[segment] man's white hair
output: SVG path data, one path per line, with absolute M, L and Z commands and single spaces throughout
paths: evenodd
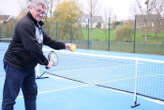
M 45 0 L 29 0 L 30 2 L 29 1 L 29 6 L 35 7 L 36 5 L 40 4 L 44 6 L 46 9 L 46 4 Z

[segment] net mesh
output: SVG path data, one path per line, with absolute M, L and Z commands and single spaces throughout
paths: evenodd
M 93 84 L 105 87 L 130 93 L 134 93 L 135 89 L 137 93 L 137 94 L 141 96 L 144 96 L 150 98 L 159 100 L 164 101 L 164 95 L 162 91 L 164 91 L 164 61 L 158 60 L 146 59 L 140 58 L 136 58 L 119 56 L 115 56 L 104 54 L 91 53 L 77 52 L 60 51 L 56 53 L 60 56 L 59 57 L 60 61 L 58 66 L 51 68 L 51 74 L 55 74 L 83 82 L 87 83 L 88 84 Z M 45 71 L 42 67 L 41 69 L 40 67 L 41 71 Z M 135 80 L 136 82 L 136 87 L 135 84 Z M 136 76 L 137 73 L 137 78 Z
M 46 71 L 50 72 L 48 73 L 56 74 L 63 77 L 63 78 L 74 79 L 74 81 L 85 82 L 83 83 L 89 84 L 93 84 L 98 86 L 126 92 L 130 93 L 134 93 L 135 89 L 138 95 L 143 96 L 150 98 L 159 100 L 164 101 L 164 93 L 163 95 L 164 87 L 164 61 L 160 60 L 147 59 L 130 57 L 124 56 L 115 56 L 109 53 L 110 52 L 95 51 L 89 50 L 90 51 L 84 50 L 80 50 L 78 51 L 73 52 L 63 51 L 56 51 L 57 55 L 58 55 L 59 61 L 58 65 L 54 67 L 49 70 L 45 70 L 45 67 L 41 66 L 37 69 L 37 74 L 40 74 Z M 9 43 L 10 39 L 1 39 L 0 45 L 0 49 L 1 55 L 0 53 L 1 68 L 2 68 L 3 68 L 3 57 L 8 46 L 8 41 Z M 50 49 L 46 47 L 47 48 L 43 48 L 45 56 L 46 54 L 46 57 L 51 50 Z M 1 69 L 0 73 L 1 75 L 5 72 L 3 71 L 5 70 Z M 135 80 L 136 82 L 136 87 L 135 84 Z M 137 78 L 136 76 L 137 73 Z

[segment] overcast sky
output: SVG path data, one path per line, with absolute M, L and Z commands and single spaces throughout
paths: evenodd
M 126 19 L 130 17 L 132 17 L 131 11 L 130 11 L 135 0 L 98 0 L 100 1 L 98 5 L 100 5 L 97 7 L 101 7 L 99 9 L 98 15 L 104 16 L 104 14 L 105 10 L 109 11 L 110 9 L 110 14 L 111 12 L 112 16 L 115 16 L 120 19 Z M 21 8 L 19 7 L 23 7 L 27 4 L 24 4 L 24 0 L 0 0 L 0 13 L 14 15 L 16 15 L 14 16 L 18 15 Z M 88 0 L 79 0 L 80 6 L 84 11 L 87 15 L 88 5 Z
M 134 0 L 99 0 L 98 5 L 99 5 L 98 12 L 99 15 L 105 16 L 105 13 L 110 13 L 111 16 L 116 16 L 121 19 L 126 19 L 130 17 L 131 16 L 130 13 L 130 7 L 131 9 L 133 2 L 134 4 Z M 84 9 L 85 12 L 88 12 L 86 11 L 88 6 L 87 7 L 88 0 L 80 0 L 80 4 L 81 3 L 85 5 L 82 5 Z

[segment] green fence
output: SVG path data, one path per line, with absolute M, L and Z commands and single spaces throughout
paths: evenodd
M 147 27 L 144 26 L 145 16 L 142 20 L 141 16 L 139 20 L 137 16 L 136 16 L 134 20 L 130 20 L 121 22 L 114 21 L 116 22 L 100 23 L 93 23 L 91 29 L 91 25 L 89 20 L 86 20 L 88 21 L 83 23 L 77 22 L 79 23 L 65 22 L 58 22 L 56 21 L 46 22 L 43 28 L 52 39 L 67 42 L 77 43 L 78 48 L 85 49 L 103 50 L 108 51 L 126 52 L 131 53 L 155 54 L 164 55 L 164 30 L 163 21 L 160 21 L 160 26 L 148 25 L 147 21 Z M 6 24 L 0 24 L 0 36 L 5 38 L 10 37 L 13 35 L 13 31 L 16 23 L 12 22 L 11 24 L 10 22 Z M 157 27 L 161 27 L 158 31 L 154 31 Z M 153 21 L 148 21 L 151 23 L 153 23 Z

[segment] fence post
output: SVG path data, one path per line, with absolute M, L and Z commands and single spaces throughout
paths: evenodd
M 89 27 L 90 29 L 89 25 L 89 21 L 90 22 L 88 18 L 88 49 L 90 49 L 90 41 L 89 37 L 90 33 L 89 35 L 90 32 Z
M 109 16 L 108 27 L 108 51 L 110 51 L 110 18 Z
M 133 49 L 133 53 L 137 52 L 136 51 L 136 15 L 135 15 L 134 28 L 134 36 Z
M 56 40 L 58 40 L 58 22 L 56 22 Z
M 2 36 L 2 31 L 1 24 L 0 22 L 0 40 Z
M 72 23 L 71 21 L 71 25 L 70 36 L 70 43 L 72 43 L 73 36 L 72 31 Z

